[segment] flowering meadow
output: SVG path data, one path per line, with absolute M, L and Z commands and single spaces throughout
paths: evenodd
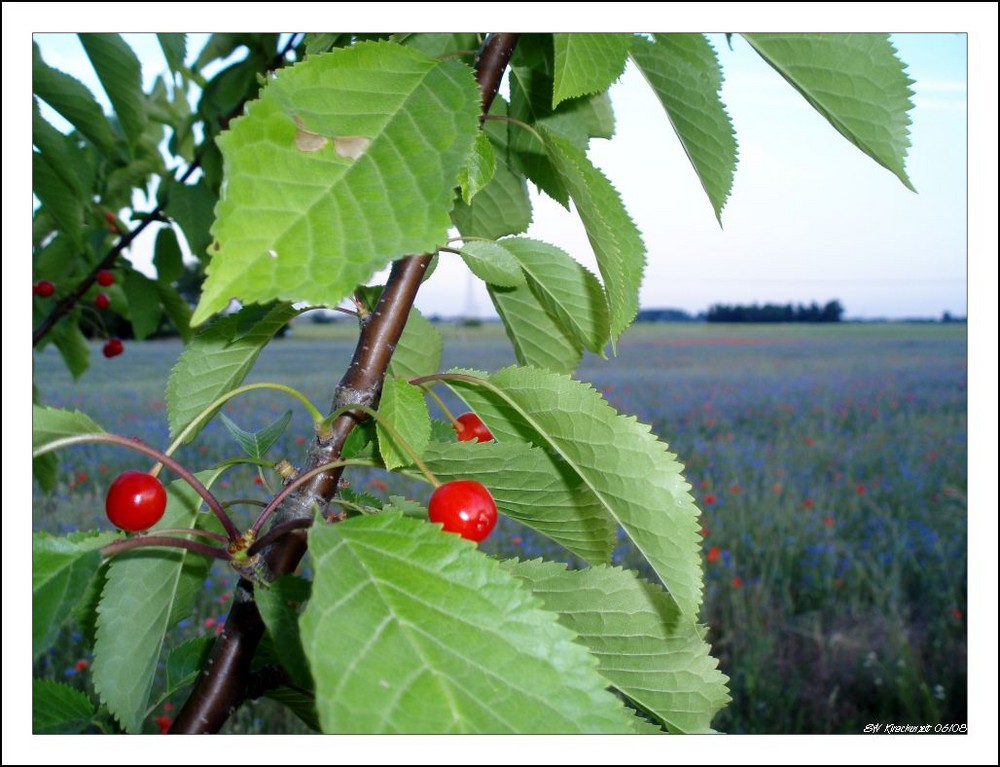
M 734 698 L 713 723 L 718 730 L 739 733 L 860 733 L 867 722 L 962 723 L 967 721 L 966 593 L 967 579 L 967 353 L 965 325 L 917 324 L 809 326 L 726 326 L 693 324 L 634 326 L 611 359 L 586 358 L 578 373 L 619 409 L 650 425 L 681 459 L 702 515 L 706 600 L 702 617 Z M 125 354 L 110 361 L 93 354 L 91 369 L 75 384 L 52 349 L 35 356 L 34 380 L 46 404 L 84 410 L 105 428 L 164 447 L 169 443 L 163 387 L 180 342 L 128 343 Z M 34 494 L 33 527 L 58 533 L 107 526 L 102 500 L 109 481 L 125 468 L 149 469 L 138 455 L 105 446 L 83 446 L 61 451 L 60 483 L 50 495 Z M 286 382 L 325 407 L 355 342 L 340 322 L 323 330 L 306 324 L 265 350 L 250 380 Z M 223 412 L 244 430 L 258 430 L 293 410 L 291 424 L 269 455 L 297 462 L 304 455 L 310 420 L 293 400 L 253 391 L 232 401 Z M 498 327 L 447 328 L 445 365 L 493 371 L 514 361 Z M 236 577 L 220 564 L 207 579 L 196 619 L 182 621 L 171 637 L 171 644 L 207 642 L 221 630 Z M 90 689 L 87 637 L 94 627 L 78 625 L 36 664 L 35 675 Z M 507 556 L 556 556 L 557 545 L 504 518 L 483 548 Z M 226 728 L 230 732 L 299 732 L 305 729 L 285 710 L 264 699 L 244 707 Z M 238 454 L 237 445 L 219 420 L 176 454 L 182 463 L 201 468 Z M 377 496 L 412 495 L 426 501 L 428 485 L 401 476 L 365 470 L 347 476 L 352 489 Z M 225 500 L 263 497 L 277 477 L 238 466 L 226 472 L 214 487 Z M 180 700 L 158 700 L 150 708 L 146 731 L 166 729 Z M 642 561 L 624 543 L 615 553 L 616 563 L 635 568 Z

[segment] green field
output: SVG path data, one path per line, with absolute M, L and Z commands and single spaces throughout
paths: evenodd
M 859 733 L 867 722 L 967 722 L 967 339 L 964 325 L 725 326 L 692 324 L 636 326 L 625 335 L 615 358 L 586 357 L 577 376 L 593 383 L 615 407 L 649 424 L 682 460 L 703 514 L 706 591 L 702 619 L 730 685 L 733 701 L 713 722 L 720 731 L 764 733 Z M 105 361 L 97 350 L 90 370 L 75 384 L 52 349 L 36 355 L 34 379 L 46 404 L 82 409 L 105 427 L 164 447 L 168 442 L 163 384 L 182 346 L 174 341 L 131 343 L 122 357 Z M 140 468 L 134 455 L 96 445 L 63 451 L 60 485 L 48 497 L 34 493 L 34 527 L 58 532 L 104 526 L 103 493 L 110 478 L 125 467 Z M 266 348 L 250 379 L 278 381 L 296 386 L 318 403 L 328 403 L 353 350 L 354 332 L 349 323 L 297 326 L 292 336 Z M 258 429 L 293 408 L 293 421 L 271 455 L 301 461 L 310 431 L 308 417 L 289 400 L 254 392 L 232 402 L 225 412 L 245 429 Z M 515 361 L 499 326 L 445 327 L 445 366 L 495 370 Z M 234 576 L 219 566 L 211 573 L 197 616 L 172 632 L 172 642 L 213 633 L 224 618 Z M 88 688 L 86 631 L 74 627 L 60 646 L 36 665 L 35 673 Z M 505 556 L 567 558 L 566 554 L 513 522 L 504 520 L 483 548 Z M 293 718 L 266 701 L 247 705 L 234 717 L 230 732 L 301 731 Z M 178 452 L 181 462 L 201 468 L 236 451 L 222 424 L 213 423 L 194 443 Z M 370 470 L 348 477 L 356 489 L 427 497 L 426 485 Z M 229 472 L 219 490 L 236 498 L 261 492 L 246 469 Z M 615 561 L 634 567 L 640 562 L 623 542 Z M 150 718 L 168 715 L 177 701 L 157 701 Z

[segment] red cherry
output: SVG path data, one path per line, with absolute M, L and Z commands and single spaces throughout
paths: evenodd
M 475 440 L 479 442 L 485 442 L 493 440 L 493 435 L 477 414 L 470 411 L 458 416 L 454 425 L 454 428 L 457 434 L 458 441 L 470 441 Z
M 102 292 L 96 295 L 94 301 L 95 305 L 98 310 L 107 310 L 110 306 L 111 300 L 108 294 Z
M 106 511 L 108 518 L 115 526 L 130 532 L 146 530 L 160 520 L 165 512 L 167 497 L 164 487 L 156 477 L 139 471 L 131 470 L 120 474 L 109 487 L 106 497 Z
M 428 508 L 430 521 L 442 524 L 445 531 L 456 533 L 469 540 L 480 542 L 489 535 L 496 525 L 498 513 L 494 499 L 485 486 L 473 480 L 458 480 L 443 484 L 436 489 L 430 499 Z
M 103 269 L 98 271 L 96 278 L 98 284 L 103 287 L 108 287 L 114 284 L 115 279 L 113 273 L 107 269 Z
M 55 291 L 55 287 L 54 283 L 48 280 L 39 280 L 33 287 L 33 294 L 43 298 L 51 297 Z
M 123 353 L 124 349 L 123 341 L 116 337 L 111 337 L 104 345 L 102 351 L 103 355 L 107 358 L 112 358 Z

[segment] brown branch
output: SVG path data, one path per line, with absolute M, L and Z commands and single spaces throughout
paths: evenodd
M 252 596 L 252 584 L 242 579 L 225 626 L 193 691 L 174 721 L 171 732 L 188 734 L 217 732 L 249 693 L 250 665 L 263 631 L 263 624 Z M 385 374 L 431 257 L 426 254 L 408 257 L 394 263 L 385 288 L 373 312 L 362 321 L 362 331 L 351 362 L 334 395 L 332 410 L 354 405 L 377 406 Z M 298 520 L 312 520 L 315 507 L 323 508 L 335 497 L 343 466 L 318 475 L 290 495 L 277 511 L 272 528 Z M 483 108 L 488 110 L 497 91 L 518 35 L 494 34 L 487 37 L 476 63 L 476 77 L 481 89 Z M 306 551 L 306 529 L 294 529 L 263 549 L 261 555 L 271 579 L 293 572 Z M 347 438 L 355 427 L 367 418 L 364 414 L 347 412 L 333 422 L 330 433 L 311 447 L 303 472 L 338 460 Z

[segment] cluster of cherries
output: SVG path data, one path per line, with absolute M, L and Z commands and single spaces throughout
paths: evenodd
M 440 523 L 445 531 L 456 533 L 467 539 L 477 542 L 484 540 L 495 527 L 498 514 L 495 501 L 486 487 L 474 480 L 456 480 L 439 485 L 430 498 L 428 509 L 430 522 Z M 161 482 L 153 475 L 134 470 L 124 472 L 116 478 L 109 488 L 106 497 L 106 513 L 111 522 L 122 530 L 136 532 L 147 530 L 161 519 L 166 509 L 167 495 Z M 457 417 L 455 425 L 458 440 L 484 442 L 494 439 L 489 430 L 477 415 L 470 412 Z
M 56 286 L 51 280 L 43 279 L 35 283 L 33 287 L 33 295 L 43 298 L 51 298 L 56 293 Z M 107 340 L 102 349 L 103 355 L 107 358 L 112 358 L 123 353 L 124 345 L 120 338 L 112 337 Z M 114 282 L 114 276 L 112 272 L 102 268 L 96 275 L 96 282 L 102 287 L 110 287 Z M 94 304 L 97 310 L 104 311 L 110 307 L 111 303 L 110 296 L 104 292 L 98 292 L 94 299 Z

